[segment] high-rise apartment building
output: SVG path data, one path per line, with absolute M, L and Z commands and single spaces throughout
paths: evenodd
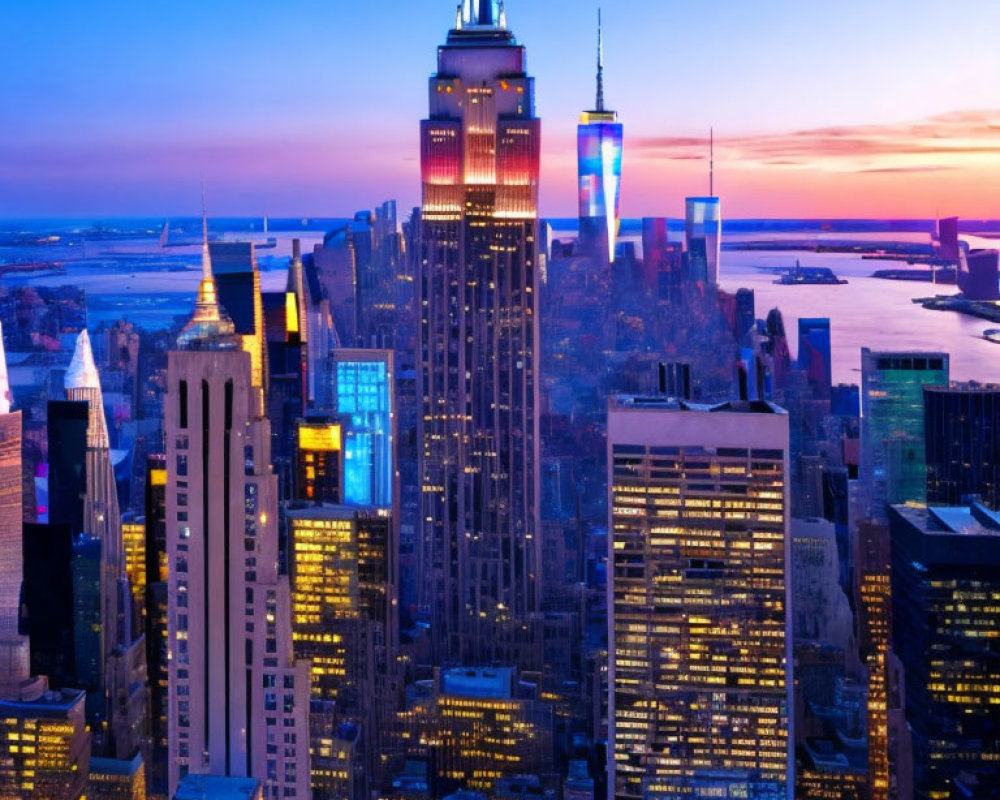
M 926 464 L 924 406 L 923 387 L 947 385 L 949 381 L 949 356 L 945 353 L 923 352 L 875 352 L 865 348 L 862 352 L 862 446 L 859 478 L 867 496 L 865 514 L 876 520 L 886 520 L 886 505 L 911 501 L 922 502 L 926 495 Z
M 619 397 L 610 402 L 608 421 L 610 508 L 608 600 L 609 610 L 609 740 L 612 744 L 608 797 L 677 799 L 697 796 L 791 799 L 793 782 L 790 690 L 791 637 L 787 602 L 789 553 L 787 499 L 789 428 L 787 413 L 767 402 L 733 403 L 710 407 L 661 398 Z
M 1000 614 L 996 613 L 1000 590 L 1000 516 L 977 503 L 970 507 L 892 507 L 889 513 L 891 540 L 892 646 L 904 669 L 906 719 L 912 739 L 913 797 L 917 800 L 964 797 L 988 797 L 1000 784 L 1000 730 L 997 725 L 1000 664 Z M 983 793 L 973 793 L 976 785 Z
M 597 91 L 594 109 L 581 114 L 578 127 L 579 233 L 582 249 L 605 265 L 613 263 L 620 226 L 620 206 L 623 148 L 623 126 L 618 121 L 617 112 L 605 108 L 603 48 L 603 30 L 598 12 Z
M 438 67 L 429 84 L 430 112 L 421 125 L 423 197 L 421 212 L 420 337 L 417 390 L 423 405 L 419 420 L 422 537 L 420 542 L 421 610 L 428 620 L 437 660 L 474 664 L 517 660 L 519 644 L 528 636 L 532 615 L 540 609 L 538 567 L 540 548 L 539 498 L 539 401 L 537 232 L 540 121 L 534 114 L 534 81 L 526 72 L 526 49 L 517 43 L 498 1 L 470 0 L 459 9 L 456 25 L 438 51 Z
M 953 384 L 952 386 L 924 387 L 925 434 L 927 473 L 927 502 L 936 505 L 961 505 L 977 495 L 989 508 L 1000 509 L 1000 387 L 974 384 Z
M 233 321 L 219 304 L 206 235 L 203 250 L 203 275 L 193 315 L 178 338 L 177 349 L 169 354 L 164 426 L 167 440 L 166 529 L 168 563 L 169 695 L 169 783 L 172 794 L 189 773 L 258 778 L 267 798 L 309 798 L 308 712 L 309 666 L 292 658 L 289 579 L 279 574 L 277 479 L 270 467 L 271 435 L 251 354 L 244 352 Z

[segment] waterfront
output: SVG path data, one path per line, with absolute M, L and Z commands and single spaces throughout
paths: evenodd
M 797 346 L 798 318 L 830 316 L 833 342 L 833 381 L 858 383 L 861 348 L 896 350 L 943 350 L 950 353 L 953 379 L 1000 383 L 1000 350 L 981 336 L 992 323 L 957 313 L 926 310 L 911 301 L 916 298 L 956 292 L 955 287 L 916 282 L 882 280 L 869 277 L 877 269 L 900 267 L 898 262 L 864 259 L 853 253 L 820 253 L 791 250 L 725 250 L 722 256 L 721 287 L 730 292 L 746 287 L 755 291 L 757 316 L 763 319 L 774 306 L 781 310 L 794 356 Z M 200 277 L 200 249 L 196 244 L 160 248 L 158 227 L 147 226 L 156 236 L 140 231 L 119 240 L 104 234 L 95 242 L 86 231 L 56 244 L 35 244 L 30 241 L 0 246 L 0 262 L 52 261 L 61 265 L 61 273 L 14 273 L 3 277 L 2 285 L 76 286 L 87 291 L 88 327 L 124 318 L 146 329 L 164 328 L 189 311 Z M 302 238 L 305 253 L 323 238 L 315 223 L 265 234 L 240 221 L 212 220 L 213 239 L 275 239 L 275 248 L 258 251 L 263 291 L 284 290 L 292 237 Z M 794 265 L 797 259 L 805 267 L 830 267 L 847 285 L 785 286 L 773 283 L 778 271 Z M 927 241 L 926 233 L 877 233 L 879 240 Z M 56 229 L 52 223 L 31 233 L 50 235 Z M 873 235 L 860 233 L 846 237 L 862 241 Z

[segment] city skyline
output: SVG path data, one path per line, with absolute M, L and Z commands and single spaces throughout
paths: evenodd
M 373 196 L 398 196 L 404 209 L 416 205 L 419 185 L 418 142 L 408 121 L 419 115 L 433 61 L 428 52 L 455 14 L 449 3 L 342 7 L 303 0 L 288 14 L 274 16 L 262 2 L 220 3 L 209 9 L 182 2 L 170 13 L 122 6 L 115 15 L 94 13 L 57 0 L 44 17 L 32 9 L 4 8 L 0 20 L 22 34 L 7 47 L 0 92 L 33 112 L 11 119 L 0 135 L 0 216 L 190 213 L 192 186 L 203 175 L 212 187 L 213 205 L 220 214 L 337 216 L 354 212 L 353 188 L 363 175 Z M 683 198 L 707 190 L 707 128 L 715 125 L 718 184 L 730 217 L 933 217 L 936 213 L 988 218 L 1000 197 L 1000 147 L 994 141 L 1000 122 L 989 81 L 1000 65 L 988 34 L 1000 20 L 996 5 L 970 0 L 959 12 L 968 25 L 941 29 L 937 3 L 893 0 L 873 9 L 851 2 L 834 18 L 783 0 L 748 9 L 728 0 L 706 7 L 685 1 L 666 7 L 639 0 L 605 6 L 606 95 L 626 126 L 622 216 L 683 215 Z M 593 95 L 593 50 L 597 4 L 552 0 L 542 9 L 514 1 L 506 10 L 521 43 L 532 49 L 531 71 L 539 77 L 539 114 L 544 117 L 541 214 L 572 217 L 576 185 L 573 141 L 577 114 Z M 964 57 L 944 69 L 928 53 L 959 50 Z M 651 53 L 663 60 L 650 80 Z M 398 99 L 390 107 L 381 101 L 390 92 Z

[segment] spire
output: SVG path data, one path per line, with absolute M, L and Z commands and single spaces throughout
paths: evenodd
M 83 389 L 100 389 L 100 381 L 93 354 L 88 331 L 85 327 L 78 335 L 72 360 L 64 378 L 64 386 L 66 390 Z
M 217 289 L 213 273 L 208 238 L 207 214 L 205 203 L 204 185 L 202 194 L 203 214 L 202 277 L 198 291 L 193 315 L 178 337 L 178 346 L 182 349 L 192 348 L 199 341 L 207 342 L 211 340 L 219 343 L 235 334 L 235 327 L 231 318 L 218 302 Z
M 709 197 L 715 197 L 714 188 L 714 128 L 710 127 L 710 188 Z
M 10 412 L 12 404 L 12 397 L 10 389 L 7 367 L 3 342 L 2 327 L 0 323 L 0 414 L 6 414 Z
M 603 43 L 603 30 L 601 14 L 601 10 L 599 6 L 598 11 L 598 34 L 597 57 L 597 77 L 596 100 L 595 110 L 601 113 L 605 111 L 604 88 L 604 78 L 603 74 L 604 66 Z

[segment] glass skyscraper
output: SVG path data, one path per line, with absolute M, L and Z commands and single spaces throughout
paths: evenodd
M 614 261 L 617 239 L 620 227 L 620 207 L 623 149 L 623 127 L 614 111 L 606 109 L 603 86 L 603 31 L 599 21 L 598 42 L 597 91 L 595 109 L 581 113 L 578 129 L 579 219 L 580 243 L 585 251 L 610 263 Z
M 421 210 L 420 339 L 417 395 L 423 398 L 418 430 L 423 530 L 419 550 L 421 585 L 420 612 L 429 623 L 437 660 L 476 664 L 516 660 L 520 643 L 527 639 L 530 618 L 540 607 L 537 572 L 539 559 L 538 400 L 537 232 L 540 121 L 534 114 L 534 80 L 527 74 L 525 48 L 517 43 L 498 2 L 466 2 L 438 55 L 438 69 L 429 82 L 429 117 L 421 123 L 422 206 Z
M 909 352 L 874 352 L 864 348 L 862 352 L 862 447 L 860 469 L 860 479 L 865 492 L 869 493 L 866 511 L 875 520 L 886 520 L 886 505 L 911 501 L 922 502 L 926 495 L 925 429 L 923 387 L 947 385 L 949 380 L 949 356 L 945 353 Z
M 719 197 L 696 197 L 686 199 L 687 278 L 691 281 L 714 285 L 718 285 L 721 254 L 722 223 L 721 218 L 721 205 Z
M 359 350 L 337 349 L 331 354 L 333 409 L 345 421 L 342 433 L 343 465 L 343 501 L 345 505 L 389 509 L 393 508 L 394 474 L 393 353 L 386 350 Z

